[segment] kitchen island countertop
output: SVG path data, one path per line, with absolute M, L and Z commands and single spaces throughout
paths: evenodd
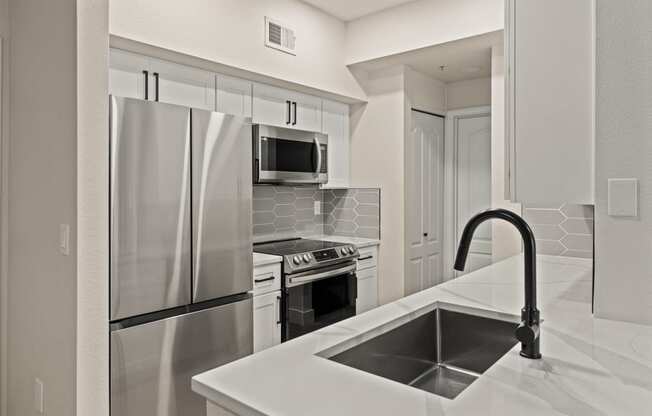
M 523 304 L 523 257 L 518 255 L 437 286 L 398 300 L 352 318 L 194 377 L 192 382 L 193 390 L 206 398 L 209 403 L 209 414 L 289 416 L 376 416 L 493 415 L 497 416 L 520 415 L 611 415 L 618 416 L 646 414 L 652 407 L 652 327 L 594 318 L 591 312 L 591 260 L 562 257 L 538 256 L 538 297 L 543 323 L 541 329 L 541 360 L 531 360 L 520 357 L 518 344 L 452 401 L 448 399 L 339 364 L 316 355 L 330 348 L 384 332 L 398 320 L 407 320 L 428 308 L 444 304 L 454 304 L 517 317 Z

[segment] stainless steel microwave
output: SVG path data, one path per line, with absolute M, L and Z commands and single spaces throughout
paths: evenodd
M 264 125 L 253 125 L 253 173 L 254 183 L 265 184 L 289 183 L 294 184 L 313 184 L 326 183 L 328 179 L 328 138 L 326 134 Z

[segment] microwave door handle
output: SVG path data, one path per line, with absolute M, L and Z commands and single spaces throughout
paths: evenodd
M 317 137 L 314 137 L 314 142 L 317 154 L 317 164 L 315 173 L 318 177 L 321 171 L 322 161 L 321 150 L 320 143 Z

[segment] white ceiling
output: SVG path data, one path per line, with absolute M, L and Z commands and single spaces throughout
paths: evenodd
M 415 0 L 301 0 L 306 3 L 310 4 L 343 21 L 348 21 L 386 9 L 410 2 Z
M 352 68 L 368 71 L 379 70 L 399 65 L 406 65 L 422 73 L 444 82 L 452 82 L 487 77 L 491 76 L 491 46 L 503 43 L 503 31 L 497 31 L 486 34 L 407 52 L 359 63 L 352 65 Z M 446 66 L 445 70 L 441 71 L 440 66 Z

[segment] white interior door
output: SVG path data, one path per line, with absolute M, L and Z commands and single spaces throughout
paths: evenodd
M 489 115 L 461 117 L 457 122 L 457 150 L 456 154 L 457 200 L 457 235 L 456 241 L 458 241 L 464 227 L 472 216 L 491 207 L 491 121 Z M 491 264 L 492 244 L 492 230 L 490 222 L 486 222 L 478 227 L 474 234 L 467 261 L 465 272 L 471 271 Z
M 442 281 L 442 260 L 443 238 L 442 224 L 443 218 L 443 170 L 444 118 L 412 110 L 411 118 L 411 134 L 406 146 L 406 186 L 407 190 L 406 199 L 406 251 L 407 255 L 405 287 L 406 295 L 432 286 Z

